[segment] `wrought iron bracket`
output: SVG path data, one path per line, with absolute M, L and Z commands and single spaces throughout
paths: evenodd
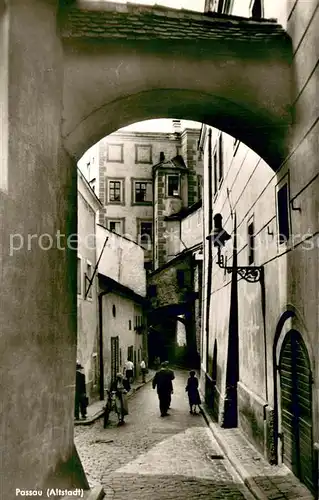
M 237 266 L 236 268 L 229 266 L 225 266 L 223 256 L 219 253 L 217 261 L 218 266 L 223 269 L 230 275 L 233 271 L 235 269 L 237 273 L 240 277 L 246 281 L 251 283 L 255 283 L 260 281 L 263 270 L 263 266 Z

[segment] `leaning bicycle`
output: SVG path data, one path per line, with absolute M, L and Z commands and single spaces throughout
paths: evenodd
M 124 422 L 123 412 L 123 408 L 122 404 L 121 397 L 118 393 L 118 391 L 112 391 L 106 390 L 107 399 L 106 404 L 104 408 L 103 423 L 105 429 L 108 424 L 110 419 L 109 418 L 111 413 L 114 412 L 117 416 L 118 421 L 118 425 L 122 425 Z

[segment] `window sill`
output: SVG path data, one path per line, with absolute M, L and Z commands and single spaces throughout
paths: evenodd
M 130 204 L 133 206 L 137 205 L 142 206 L 152 206 L 153 204 L 153 202 L 151 201 L 139 202 L 135 202 L 135 201 Z

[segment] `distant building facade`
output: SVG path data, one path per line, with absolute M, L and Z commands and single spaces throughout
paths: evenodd
M 79 163 L 84 174 L 97 192 L 103 206 L 98 215 L 98 222 L 111 231 L 123 235 L 143 246 L 145 254 L 145 267 L 150 270 L 153 266 L 153 238 L 160 238 L 159 244 L 162 245 L 163 239 L 162 235 L 164 231 L 161 217 L 165 215 L 165 210 L 162 204 L 164 198 L 181 199 L 179 179 L 175 179 L 173 175 L 165 180 L 161 178 L 160 185 L 154 184 L 153 166 L 178 156 L 182 157 L 185 165 L 188 169 L 188 180 L 185 186 L 189 191 L 183 201 L 187 206 L 197 201 L 199 197 L 200 182 L 198 176 L 196 159 L 199 130 L 195 129 L 181 129 L 180 120 L 174 120 L 172 133 L 149 133 L 122 131 L 118 131 L 106 137 L 94 146 L 84 155 Z M 155 218 L 156 229 L 154 225 L 153 205 L 159 210 Z M 159 257 L 163 259 L 163 251 L 159 250 Z M 161 181 L 166 183 L 165 188 L 161 185 Z
M 102 384 L 105 389 L 109 389 L 111 382 L 118 372 L 123 372 L 125 362 L 129 357 L 135 366 L 135 374 L 139 377 L 139 365 L 141 360 L 148 361 L 147 332 L 145 311 L 146 301 L 146 273 L 144 267 L 144 249 L 135 243 L 108 230 L 101 225 L 97 225 L 97 252 L 100 257 L 98 268 L 99 298 L 99 336 L 101 349 L 100 353 L 103 379 Z

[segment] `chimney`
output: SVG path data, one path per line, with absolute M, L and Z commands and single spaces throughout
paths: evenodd
M 181 120 L 176 120 L 175 118 L 172 122 L 173 126 L 173 132 L 176 133 L 181 133 Z

